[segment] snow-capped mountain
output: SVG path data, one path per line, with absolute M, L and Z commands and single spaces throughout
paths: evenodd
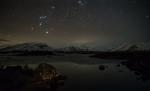
M 2 49 L 10 46 L 12 45 L 6 44 L 2 44 L 0 45 L 0 49 Z
M 6 52 L 13 51 L 52 51 L 53 49 L 46 44 L 42 43 L 39 43 L 33 42 L 31 43 L 26 43 L 13 45 L 4 47 L 4 45 L 0 50 L 3 51 L 8 51 Z
M 121 46 L 117 48 L 112 50 L 113 51 L 146 51 L 150 50 L 150 43 L 137 43 L 135 44 L 124 44 Z
M 10 41 L 9 40 L 1 39 L 0 40 L 0 49 L 10 46 L 10 42 L 9 44 Z
M 71 52 L 84 51 L 89 51 L 89 48 L 85 47 L 84 48 L 82 47 L 68 46 L 70 47 L 67 47 L 56 49 L 56 51 L 62 51 L 67 52 Z

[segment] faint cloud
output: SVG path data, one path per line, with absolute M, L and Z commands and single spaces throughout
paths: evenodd
M 11 41 L 1 38 L 0 39 L 0 43 L 9 42 Z

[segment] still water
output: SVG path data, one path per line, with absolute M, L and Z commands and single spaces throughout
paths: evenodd
M 148 68 L 147 75 L 145 72 L 144 74 L 144 78 L 146 74 L 147 79 L 143 80 L 143 74 L 136 74 L 136 72 L 128 66 L 124 65 L 122 65 L 122 62 L 126 62 L 128 60 L 107 60 L 94 58 L 90 58 L 89 55 L 73 54 L 67 54 L 69 55 L 51 56 L 37 56 L 20 57 L 22 56 L 16 57 L 0 57 L 0 63 L 6 65 L 23 65 L 28 64 L 29 66 L 30 67 L 34 69 L 35 68 L 41 63 L 47 63 L 52 65 L 60 72 L 67 76 L 67 80 L 65 80 L 64 85 L 58 88 L 57 87 L 57 91 L 150 91 L 150 80 L 149 82 L 150 75 L 149 77 L 150 72 Z

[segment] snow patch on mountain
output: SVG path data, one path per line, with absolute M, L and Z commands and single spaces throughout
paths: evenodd
M 53 49 L 46 44 L 44 43 L 39 43 L 34 42 L 30 43 L 26 43 L 13 45 L 12 46 L 2 47 L 1 50 L 6 51 L 52 51 Z
M 117 48 L 112 50 L 113 51 L 146 51 L 150 50 L 150 43 L 141 43 L 129 44 L 125 43 L 127 44 L 124 44 Z
M 78 47 L 74 46 L 70 46 L 68 47 L 67 47 L 56 49 L 56 51 L 61 51 L 68 52 L 72 52 L 85 51 L 89 51 L 91 49 L 87 47 Z

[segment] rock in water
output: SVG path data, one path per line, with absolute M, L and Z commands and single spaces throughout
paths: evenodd
M 41 65 L 40 63 L 36 69 L 35 68 L 33 80 L 33 86 L 31 87 L 38 88 L 43 88 L 41 89 L 46 88 L 55 89 L 59 86 L 63 85 L 64 84 L 64 80 L 66 80 L 66 76 L 65 76 L 61 74 L 56 71 L 56 68 L 49 64 L 45 63 L 41 63 Z
M 100 65 L 99 68 L 99 70 L 105 70 L 105 65 Z
M 43 80 L 50 80 L 54 79 L 57 75 L 56 70 L 56 68 L 49 64 L 44 63 L 42 63 L 40 64 L 39 65 L 36 69 L 35 72 L 37 73 L 35 74 L 39 76 L 37 77 L 39 77 Z
M 13 90 L 14 91 L 18 91 L 18 89 L 18 88 L 15 87 L 20 87 L 21 90 L 19 90 L 20 91 L 55 91 L 58 87 L 63 85 L 66 78 L 67 77 L 63 75 L 57 72 L 56 73 L 56 68 L 49 64 L 45 63 L 42 63 L 38 65 L 38 67 L 34 70 L 29 68 L 28 65 L 22 66 L 8 66 L 4 67 L 3 65 L 0 65 L 0 84 L 2 89 L 5 89 L 5 91 Z

